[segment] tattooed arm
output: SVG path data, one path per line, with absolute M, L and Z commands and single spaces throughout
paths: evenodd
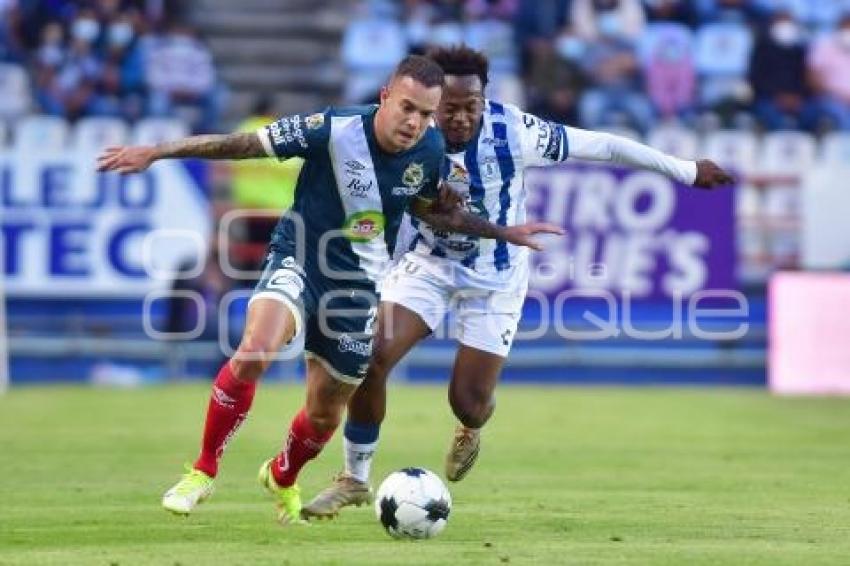
M 438 199 L 430 200 L 422 198 L 416 198 L 412 201 L 410 210 L 411 214 L 438 230 L 460 233 L 491 239 L 503 240 L 521 246 L 525 246 L 539 251 L 544 248 L 530 237 L 540 233 L 563 234 L 563 230 L 555 225 L 544 223 L 531 223 L 519 225 L 505 226 L 494 224 L 483 218 L 460 207 L 456 196 L 448 187 L 442 186 Z
M 97 165 L 98 171 L 116 171 L 120 173 L 133 173 L 145 170 L 157 159 L 178 158 L 237 159 L 258 158 L 268 156 L 256 132 L 221 135 L 206 135 L 194 136 L 171 142 L 166 142 L 153 146 L 123 146 L 107 148 L 98 158 Z

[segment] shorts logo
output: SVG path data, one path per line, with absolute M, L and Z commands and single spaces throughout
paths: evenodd
M 341 334 L 338 339 L 338 348 L 340 352 L 350 352 L 363 357 L 370 357 L 372 348 L 371 342 L 365 342 L 356 340 L 347 334 Z
M 405 170 L 402 176 L 402 184 L 403 184 L 409 187 L 414 187 L 418 190 L 424 182 L 424 167 L 422 163 L 410 163 Z
M 276 289 L 281 291 L 293 298 L 298 297 L 304 289 L 304 283 L 300 275 L 296 272 L 290 269 L 279 269 L 273 273 L 266 285 L 270 289 Z
M 325 118 L 323 113 L 317 113 L 306 117 L 304 121 L 307 128 L 313 130 L 321 128 L 323 126 Z
M 343 227 L 346 236 L 351 242 L 362 243 L 368 242 L 380 235 L 384 230 L 386 222 L 384 215 L 378 211 L 367 210 L 353 214 L 347 218 Z

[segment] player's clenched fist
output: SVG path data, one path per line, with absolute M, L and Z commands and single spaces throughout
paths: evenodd
M 696 162 L 697 168 L 697 174 L 694 183 L 695 187 L 706 189 L 711 189 L 722 186 L 728 186 L 734 182 L 734 178 L 711 160 L 705 159 L 701 159 Z

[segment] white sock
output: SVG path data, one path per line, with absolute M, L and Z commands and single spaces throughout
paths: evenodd
M 352 442 L 347 438 L 344 438 L 345 468 L 345 473 L 351 477 L 366 484 L 369 480 L 370 470 L 373 457 L 378 443 L 377 441 L 367 444 L 360 444 Z

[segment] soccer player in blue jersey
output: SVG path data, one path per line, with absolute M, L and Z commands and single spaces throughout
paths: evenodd
M 432 333 L 450 309 L 456 314 L 459 345 L 449 384 L 449 402 L 459 422 L 445 464 L 445 476 L 451 481 L 460 481 L 471 468 L 479 453 L 481 429 L 494 412 L 493 392 L 516 331 L 528 284 L 528 251 L 504 241 L 461 235 L 412 217 L 415 235 L 407 252 L 383 284 L 372 357 L 366 379 L 349 402 L 349 414 L 344 430 L 345 471 L 326 489 L 303 508 L 304 517 L 332 517 L 344 506 L 362 504 L 370 500 L 369 472 L 386 406 L 386 382 L 389 372 L 416 343 Z M 488 80 L 488 62 L 485 55 L 465 47 L 437 49 L 429 55 L 446 73 L 446 83 L 436 119 L 448 143 L 444 180 L 466 198 L 468 208 L 500 225 L 509 226 L 524 222 L 526 193 L 524 175 L 525 168 L 560 163 L 569 157 L 617 163 L 656 171 L 688 185 L 707 188 L 730 184 L 731 177 L 709 160 L 689 161 L 674 158 L 641 144 L 609 134 L 586 131 L 542 120 L 513 106 L 485 99 L 483 92 Z
M 262 276 L 249 303 L 246 327 L 237 351 L 216 376 L 208 406 L 200 456 L 180 481 L 163 495 L 162 506 L 175 513 L 186 514 L 211 495 L 220 457 L 250 410 L 257 382 L 282 346 L 302 331 L 305 337 L 306 375 L 306 403 L 293 420 L 282 451 L 261 466 L 259 480 L 275 499 L 281 523 L 300 523 L 301 500 L 295 480 L 303 465 L 318 454 L 339 423 L 348 398 L 365 375 L 371 350 L 372 328 L 382 278 L 390 266 L 390 257 L 404 211 L 442 228 L 538 247 L 530 236 L 538 232 L 561 231 L 548 225 L 501 226 L 466 212 L 438 194 L 439 172 L 445 154 L 441 133 L 430 126 L 442 92 L 443 72 L 433 61 L 417 55 L 402 60 L 382 94 L 379 106 L 330 109 L 322 113 L 284 117 L 253 133 L 192 137 L 154 147 L 111 147 L 98 158 L 100 171 L 140 172 L 159 159 L 189 157 L 219 159 L 299 156 L 306 160 L 298 180 L 292 212 L 282 217 L 274 232 Z

